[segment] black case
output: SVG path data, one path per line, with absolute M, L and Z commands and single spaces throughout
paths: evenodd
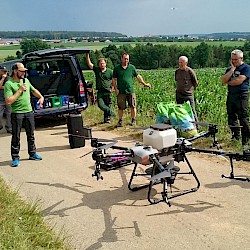
M 69 139 L 69 143 L 71 148 L 78 148 L 83 147 L 85 146 L 85 142 L 83 124 L 82 115 L 80 114 L 72 114 L 67 117 L 67 124 Z

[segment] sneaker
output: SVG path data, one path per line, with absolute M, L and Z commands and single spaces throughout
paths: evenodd
M 7 130 L 6 129 L 7 133 L 12 134 L 12 130 Z
M 116 126 L 117 127 L 123 127 L 122 120 L 120 118 Z
M 134 118 L 132 118 L 131 123 L 130 125 L 133 126 L 137 125 L 136 124 L 136 122 Z
M 12 159 L 11 166 L 12 167 L 18 167 L 19 163 L 19 160 L 17 159 L 13 160 Z
M 30 159 L 28 160 L 42 160 L 42 157 L 36 153 L 28 158 Z

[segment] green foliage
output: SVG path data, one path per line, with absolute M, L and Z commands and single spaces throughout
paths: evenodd
M 49 46 L 46 42 L 41 41 L 43 40 L 37 39 L 25 39 L 20 43 L 22 52 L 23 55 L 27 53 L 32 52 L 37 50 L 48 49 L 50 48 L 50 44 Z
M 113 66 L 117 65 L 120 61 L 121 54 L 125 51 L 130 54 L 130 62 L 140 69 L 148 70 L 152 69 L 171 68 L 177 67 L 178 63 L 178 58 L 182 55 L 186 55 L 189 59 L 189 65 L 194 68 L 219 67 L 226 67 L 229 63 L 229 59 L 232 51 L 235 47 L 224 46 L 220 45 L 219 46 L 209 45 L 208 43 L 202 42 L 195 47 L 189 46 L 181 46 L 179 41 L 179 45 L 175 44 L 166 46 L 167 45 L 149 43 L 145 44 L 139 43 L 133 47 L 130 45 L 123 45 L 119 47 L 113 44 L 108 45 L 108 46 L 101 49 L 101 51 L 105 58 L 109 58 L 112 62 Z M 248 48 L 249 46 L 247 42 L 243 47 L 237 47 L 243 50 L 244 54 L 244 58 L 245 62 L 250 61 L 250 53 Z M 92 58 L 95 62 L 98 58 L 98 53 L 94 52 L 96 59 Z

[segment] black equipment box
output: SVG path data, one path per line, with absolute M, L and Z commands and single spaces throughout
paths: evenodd
M 73 148 L 78 148 L 83 147 L 85 146 L 85 142 L 83 124 L 82 115 L 80 114 L 70 114 L 67 118 L 67 124 L 69 139 L 70 146 L 73 150 Z

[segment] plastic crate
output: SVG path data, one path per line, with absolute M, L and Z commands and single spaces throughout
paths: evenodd
M 54 96 L 56 97 L 51 97 L 52 108 L 53 107 L 61 107 L 62 105 L 62 98 L 59 96 Z
M 69 96 L 65 95 L 61 95 L 63 96 L 60 96 L 62 100 L 62 106 L 68 106 L 69 104 Z
M 39 98 L 33 98 L 33 105 L 35 110 L 40 110 L 44 108 L 44 106 L 40 107 L 38 102 Z

